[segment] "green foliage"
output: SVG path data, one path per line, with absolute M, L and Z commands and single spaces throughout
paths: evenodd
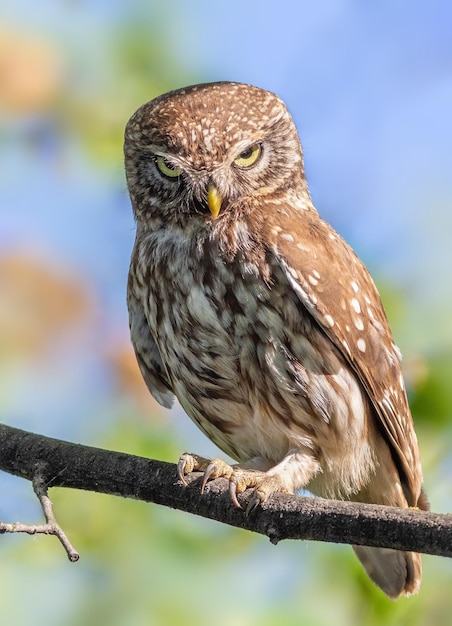
M 441 428 L 448 427 L 452 422 L 452 395 L 451 391 L 452 371 L 452 353 L 442 353 L 440 354 L 434 354 L 427 361 L 423 378 L 416 387 L 411 402 L 412 411 L 416 418 L 423 421 L 427 424 Z

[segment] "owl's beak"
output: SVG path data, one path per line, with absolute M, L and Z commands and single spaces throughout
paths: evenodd
M 207 200 L 208 206 L 212 216 L 217 219 L 221 208 L 223 198 L 219 193 L 214 184 L 211 183 L 208 188 Z

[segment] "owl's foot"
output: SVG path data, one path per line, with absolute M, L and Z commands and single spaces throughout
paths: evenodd
M 238 467 L 234 469 L 230 478 L 229 487 L 229 492 L 232 500 L 235 506 L 242 508 L 237 498 L 237 494 L 244 492 L 247 488 L 254 488 L 253 494 L 248 503 L 246 509 L 247 516 L 260 504 L 267 500 L 270 495 L 274 493 L 288 493 L 287 489 L 278 475 L 274 475 L 261 471 L 249 469 L 242 469 Z
M 180 480 L 184 486 L 189 486 L 185 479 L 185 475 L 197 471 L 205 471 L 209 464 L 210 464 L 210 460 L 198 455 L 190 453 L 183 453 L 180 457 L 177 466 L 177 470 L 178 476 Z
M 215 458 L 211 460 L 195 454 L 189 453 L 183 453 L 179 459 L 177 467 L 178 473 L 178 477 L 185 486 L 188 486 L 184 476 L 194 471 L 204 472 L 202 484 L 201 488 L 201 492 L 204 492 L 205 486 L 208 480 L 223 477 L 229 479 L 234 470 L 233 467 L 221 459 Z
M 231 466 L 220 458 L 209 459 L 190 453 L 184 453 L 180 458 L 178 464 L 178 476 L 182 483 L 187 486 L 185 475 L 194 471 L 204 472 L 201 488 L 203 493 L 208 480 L 222 477 L 229 479 L 229 491 L 233 504 L 238 508 L 242 508 L 236 496 L 249 488 L 254 488 L 254 492 L 246 508 L 246 514 L 251 513 L 259 504 L 263 502 L 273 493 L 288 492 L 279 476 L 266 473 L 262 471 L 242 468 L 238 465 Z

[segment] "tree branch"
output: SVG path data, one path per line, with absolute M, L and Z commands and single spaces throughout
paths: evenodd
M 44 524 L 26 524 L 18 522 L 10 524 L 0 522 L 0 533 L 13 533 L 22 532 L 30 534 L 47 534 L 56 536 L 65 550 L 70 561 L 75 563 L 79 558 L 79 554 L 73 547 L 60 525 L 56 521 L 53 509 L 53 505 L 48 495 L 48 491 L 45 479 L 41 471 L 45 467 L 38 463 L 36 467 L 36 471 L 32 481 L 34 491 L 41 505 L 46 520 Z
M 0 470 L 34 481 L 35 488 L 38 476 L 46 496 L 49 487 L 65 487 L 92 491 L 161 504 L 265 535 L 274 543 L 284 539 L 301 539 L 382 547 L 452 557 L 452 515 L 374 505 L 278 494 L 271 497 L 248 516 L 232 505 L 228 492 L 228 482 L 221 478 L 207 484 L 204 494 L 200 493 L 200 474 L 186 476 L 189 487 L 184 487 L 178 480 L 174 464 L 66 442 L 38 435 L 0 424 Z M 14 525 L 0 524 L 0 532 L 11 531 L 5 527 Z M 246 493 L 242 498 L 242 504 L 248 499 Z

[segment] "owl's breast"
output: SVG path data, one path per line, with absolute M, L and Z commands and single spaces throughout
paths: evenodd
M 263 372 L 271 361 L 265 357 L 268 348 L 261 345 L 267 342 L 265 327 L 269 314 L 270 287 L 258 278 L 256 269 L 250 263 L 229 262 L 211 250 L 201 251 L 185 240 L 173 239 L 170 246 L 168 238 L 163 246 L 157 244 L 154 237 L 147 240 L 141 251 L 137 248 L 135 258 L 138 263 L 135 273 L 139 276 L 140 292 L 135 295 L 142 303 L 151 334 L 159 351 L 162 362 L 173 391 L 186 412 L 215 443 L 232 457 L 239 459 L 262 452 L 262 445 L 257 446 L 257 435 L 260 430 L 258 400 L 267 386 Z M 282 447 L 287 448 L 285 438 Z
M 140 292 L 135 295 L 141 301 L 152 337 L 156 344 L 173 391 L 191 417 L 190 407 L 207 415 L 220 411 L 212 405 L 222 401 L 242 403 L 243 397 L 239 392 L 238 380 L 239 376 L 238 352 L 232 327 L 233 316 L 224 298 L 226 287 L 221 271 L 222 263 L 212 263 L 201 255 L 195 244 L 184 237 L 171 236 L 164 234 L 153 234 L 138 242 L 135 255 L 136 268 L 135 273 L 139 276 Z
M 365 416 L 362 395 L 354 376 L 344 365 L 343 359 L 309 314 L 301 305 L 284 277 L 273 272 L 267 281 L 252 262 L 238 259 L 227 261 L 219 255 L 203 255 L 188 245 L 163 259 L 146 257 L 146 297 L 144 305 L 147 320 L 173 391 L 187 413 L 214 443 L 235 459 L 242 460 L 257 456 L 278 459 L 301 441 L 310 441 L 314 447 L 330 438 L 331 428 L 347 427 L 352 410 L 337 403 L 338 388 L 347 387 L 356 395 L 360 415 Z

